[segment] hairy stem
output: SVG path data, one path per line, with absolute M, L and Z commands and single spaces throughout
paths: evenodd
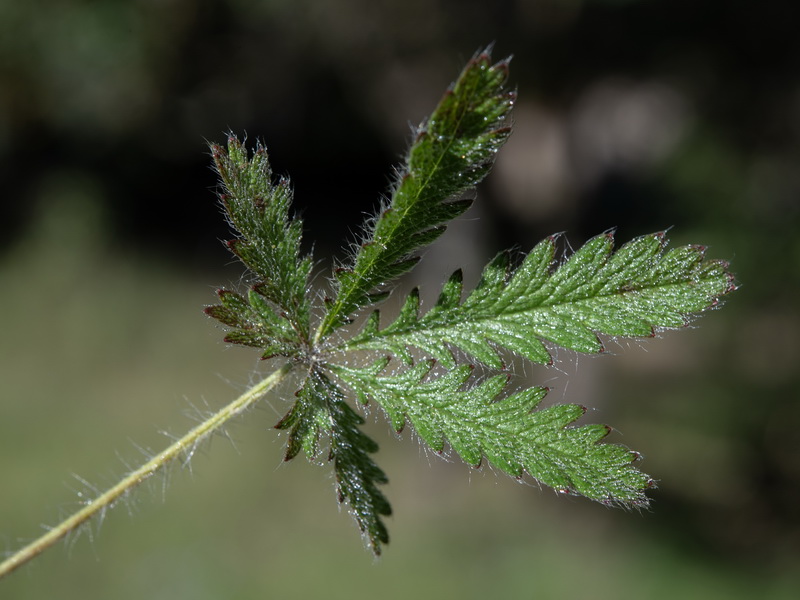
M 292 368 L 291 363 L 287 363 L 190 431 L 163 451 L 126 476 L 115 485 L 41 536 L 0 563 L 0 579 L 20 566 L 31 560 L 86 522 L 111 507 L 115 501 L 132 490 L 185 452 L 190 451 L 201 441 L 251 406 L 282 381 Z

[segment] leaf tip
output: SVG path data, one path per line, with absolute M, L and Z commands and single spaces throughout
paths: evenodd
M 209 148 L 212 157 L 214 161 L 216 161 L 221 158 L 224 154 L 224 150 L 222 146 L 218 144 L 214 143 L 210 143 Z
M 504 58 L 500 59 L 495 63 L 494 68 L 503 71 L 506 76 L 508 76 L 510 69 L 510 64 L 513 58 L 513 55 L 509 55 Z

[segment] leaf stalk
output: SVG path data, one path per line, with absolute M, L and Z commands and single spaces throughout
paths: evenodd
M 194 428 L 167 448 L 130 473 L 113 486 L 57 525 L 49 529 L 45 534 L 14 553 L 0 564 L 0 578 L 4 577 L 34 558 L 91 519 L 111 508 L 118 499 L 127 494 L 146 480 L 185 453 L 190 452 L 203 440 L 252 406 L 285 379 L 292 367 L 292 362 L 286 364 L 249 389 L 240 396 Z

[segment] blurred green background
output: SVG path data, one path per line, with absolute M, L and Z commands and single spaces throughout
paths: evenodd
M 192 426 L 194 415 L 226 403 L 269 368 L 246 349 L 225 349 L 220 332 L 201 312 L 217 285 L 236 285 L 242 274 L 218 241 L 229 235 L 215 202 L 205 140 L 222 140 L 229 129 L 267 142 L 276 172 L 291 175 L 321 273 L 386 187 L 411 134 L 473 51 L 494 40 L 496 58 L 514 54 L 511 79 L 519 89 L 515 131 L 472 210 L 432 249 L 411 279 L 431 298 L 450 269 L 462 265 L 474 282 L 481 266 L 496 250 L 514 245 L 527 250 L 544 235 L 565 230 L 573 246 L 615 225 L 621 241 L 670 226 L 673 242 L 708 244 L 710 256 L 730 259 L 743 287 L 693 328 L 644 341 L 608 342 L 614 356 L 584 357 L 561 351 L 557 369 L 524 371 L 553 388 L 549 399 L 593 406 L 589 418 L 614 425 L 613 439 L 645 454 L 642 468 L 659 480 L 651 510 L 642 513 L 613 510 L 431 456 L 410 433 L 397 440 L 373 410 L 368 429 L 381 445 L 377 460 L 389 476 L 391 544 L 377 563 L 363 549 L 351 519 L 336 507 L 329 468 L 280 461 L 282 439 L 271 427 L 287 408 L 287 389 L 204 447 L 187 468 L 171 468 L 93 526 L 0 582 L 0 599 L 486 598 L 795 598 L 800 582 L 800 405 L 797 401 L 800 273 L 800 45 L 790 2 L 597 0 L 399 1 L 0 0 L 0 223 L 0 551 L 15 549 L 149 455 Z

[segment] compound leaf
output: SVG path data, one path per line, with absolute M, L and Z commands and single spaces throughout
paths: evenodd
M 448 447 L 475 467 L 486 461 L 514 477 L 529 475 L 552 488 L 606 503 L 644 506 L 651 479 L 632 464 L 639 455 L 617 444 L 601 443 L 610 430 L 606 425 L 574 425 L 586 409 L 573 403 L 540 409 L 546 390 L 540 386 L 509 393 L 506 373 L 470 382 L 473 367 L 457 363 L 453 352 L 460 351 L 493 368 L 503 368 L 502 353 L 510 352 L 541 364 L 553 361 L 547 343 L 590 354 L 604 350 L 598 335 L 638 337 L 681 326 L 736 288 L 726 262 L 705 259 L 705 248 L 691 245 L 668 250 L 663 232 L 637 238 L 613 252 L 614 238 L 610 233 L 595 237 L 559 265 L 556 260 L 556 236 L 543 240 L 515 268 L 508 253 L 500 254 L 486 266 L 477 289 L 465 295 L 461 270 L 454 273 L 443 286 L 436 304 L 423 314 L 417 289 L 408 294 L 397 317 L 382 328 L 379 311 L 374 311 L 355 335 L 340 342 L 338 331 L 359 310 L 385 299 L 387 284 L 416 265 L 417 251 L 441 235 L 449 221 L 464 213 L 472 201 L 463 197 L 485 176 L 510 133 L 510 113 L 516 93 L 505 90 L 509 61 L 492 64 L 488 50 L 474 55 L 417 133 L 387 202 L 365 226 L 365 241 L 335 273 L 333 299 L 327 299 L 312 335 L 309 287 L 312 259 L 301 254 L 302 221 L 289 216 L 291 189 L 285 177 L 274 182 L 266 151 L 259 143 L 252 155 L 234 135 L 225 147 L 210 145 L 221 182 L 220 200 L 238 237 L 227 245 L 254 274 L 247 294 L 218 290 L 219 302 L 205 311 L 230 329 L 226 341 L 260 348 L 263 358 L 282 356 L 304 373 L 292 406 L 275 427 L 288 432 L 285 461 L 303 452 L 314 462 L 325 456 L 333 465 L 339 502 L 347 504 L 372 550 L 378 555 L 389 537 L 382 518 L 392 512 L 379 487 L 388 480 L 371 456 L 379 447 L 359 429 L 365 420 L 345 402 L 345 387 L 362 403 L 378 402 L 397 431 L 409 423 L 431 448 L 442 453 Z M 391 355 L 364 367 L 352 367 L 352 354 L 363 350 L 394 354 L 404 363 L 390 371 Z M 429 358 L 415 363 L 415 348 Z

